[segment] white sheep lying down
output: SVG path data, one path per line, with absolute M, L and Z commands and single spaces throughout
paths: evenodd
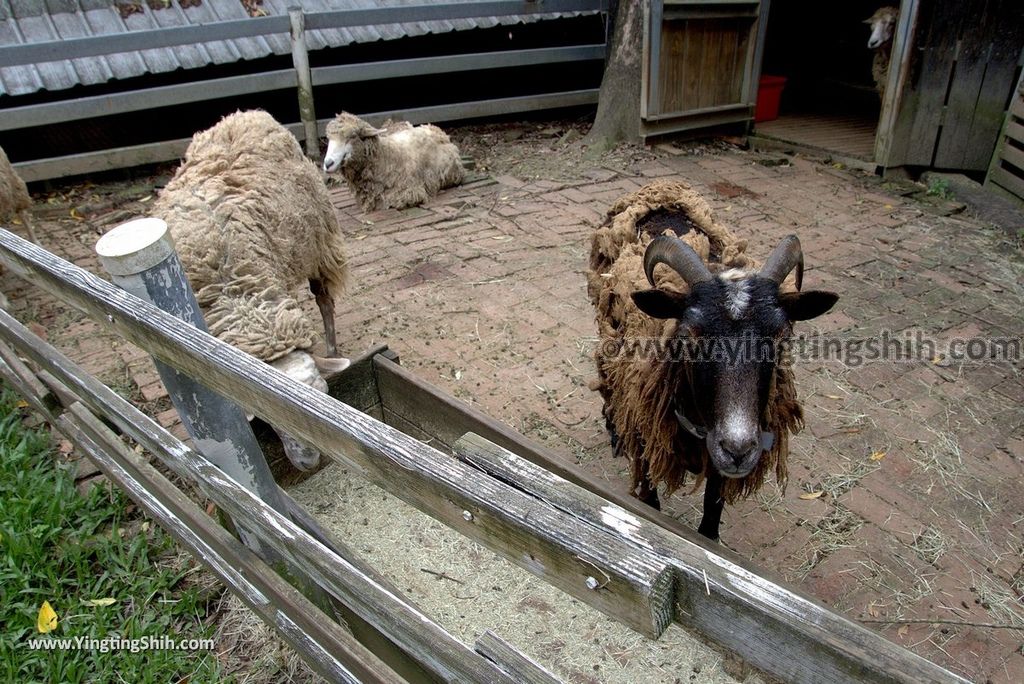
M 344 291 L 348 270 L 340 225 L 318 167 L 304 157 L 295 137 L 268 114 L 259 110 L 233 113 L 209 129 L 196 134 L 186 152 L 184 162 L 154 204 L 154 215 L 167 222 L 179 255 L 212 335 L 274 366 L 296 380 L 325 391 L 327 385 L 317 370 L 340 370 L 349 364 L 346 359 L 313 357 L 311 351 L 318 337 L 316 327 L 291 293 L 300 285 L 308 285 L 314 294 L 323 320 L 328 356 L 335 357 L 334 302 Z M 290 462 L 305 471 L 318 465 L 320 454 L 279 432 Z
M 326 173 L 340 172 L 349 184 L 364 211 L 392 208 L 399 209 L 420 204 L 443 189 L 460 184 L 465 176 L 458 149 L 441 129 L 429 124 L 413 126 L 407 122 L 392 123 L 378 129 L 353 114 L 342 112 L 327 125 L 328 146 L 322 167 Z

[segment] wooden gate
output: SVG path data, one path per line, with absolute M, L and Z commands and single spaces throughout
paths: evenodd
M 904 0 L 901 14 L 911 14 L 910 37 L 901 53 L 899 40 L 893 54 L 893 67 L 899 65 L 900 75 L 890 73 L 889 85 L 901 86 L 892 103 L 891 127 L 887 126 L 884 112 L 876 154 L 877 162 L 887 167 L 908 165 L 984 172 L 988 167 L 1008 103 L 1020 72 L 1024 42 L 1024 23 L 1021 19 L 1019 0 Z
M 644 57 L 641 100 L 641 132 L 644 137 L 691 129 L 751 120 L 753 114 L 769 1 L 740 2 L 733 0 L 652 0 L 646 5 L 644 39 Z

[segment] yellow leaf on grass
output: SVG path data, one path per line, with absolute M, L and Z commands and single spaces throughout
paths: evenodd
M 813 492 L 808 492 L 800 495 L 799 498 L 805 500 L 811 500 L 816 499 L 820 497 L 824 494 L 824 491 L 817 491 Z
M 111 597 L 95 599 L 86 600 L 85 602 L 87 605 L 99 607 L 109 606 L 116 603 L 116 599 Z
M 875 451 L 870 455 L 869 460 L 876 462 L 882 460 L 886 456 L 886 452 L 880 451 Z
M 37 619 L 37 630 L 41 633 L 47 633 L 56 629 L 58 622 L 58 617 L 54 610 L 48 601 L 44 601 L 39 611 Z
M 25 408 L 29 407 L 29 405 L 27 401 L 23 400 L 20 400 L 16 402 L 15 406 L 18 408 Z

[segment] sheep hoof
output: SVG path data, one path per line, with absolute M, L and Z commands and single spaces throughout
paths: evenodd
M 352 364 L 349 359 L 342 357 L 326 357 L 314 356 L 314 361 L 321 374 L 330 374 L 340 372 L 348 368 Z

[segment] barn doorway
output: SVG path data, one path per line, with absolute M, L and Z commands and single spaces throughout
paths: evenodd
M 767 26 L 761 73 L 766 76 L 779 76 L 786 79 L 781 94 L 778 118 L 755 123 L 754 134 L 761 138 L 829 152 L 835 157 L 860 162 L 874 168 L 875 139 L 881 110 L 881 101 L 872 76 L 873 51 L 867 48 L 870 29 L 863 21 L 887 2 L 883 0 L 853 0 L 825 4 L 812 0 L 774 0 L 771 4 Z

